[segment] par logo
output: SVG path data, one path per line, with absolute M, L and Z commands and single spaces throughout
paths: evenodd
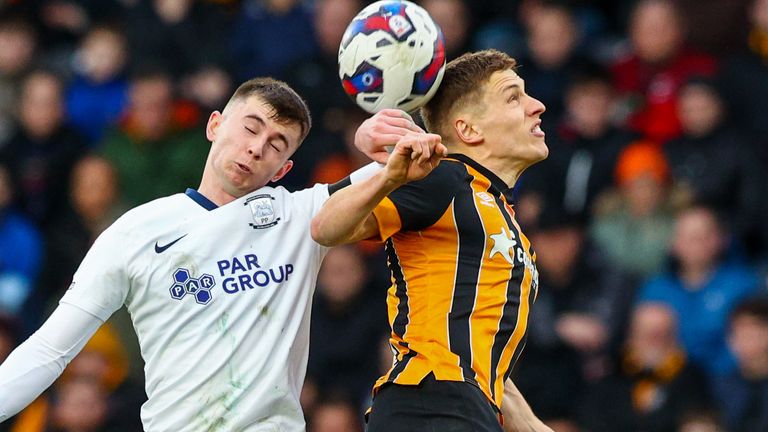
M 211 290 L 216 284 L 214 277 L 209 274 L 204 274 L 197 278 L 193 278 L 188 270 L 184 268 L 179 268 L 172 274 L 173 284 L 170 289 L 171 298 L 181 300 L 188 294 L 194 297 L 197 304 L 207 305 L 212 299 Z

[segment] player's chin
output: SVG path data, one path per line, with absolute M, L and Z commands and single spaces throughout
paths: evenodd
M 549 153 L 549 149 L 545 142 L 543 138 L 539 139 L 532 143 L 528 159 L 533 163 L 536 163 L 544 160 L 548 157 Z

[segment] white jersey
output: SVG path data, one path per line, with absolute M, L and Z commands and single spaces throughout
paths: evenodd
M 311 298 L 321 263 L 327 249 L 313 241 L 309 232 L 310 220 L 328 197 L 328 186 L 320 185 L 293 194 L 282 188 L 265 187 L 219 208 L 195 191 L 159 199 L 129 211 L 99 237 L 74 276 L 72 286 L 60 302 L 75 305 L 105 320 L 125 303 L 135 326 L 145 364 L 147 401 L 141 409 L 142 422 L 146 431 L 304 431 L 304 421 L 299 399 L 307 365 Z

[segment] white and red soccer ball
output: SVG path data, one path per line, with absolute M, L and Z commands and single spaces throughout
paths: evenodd
M 349 25 L 343 37 L 339 51 L 339 73 L 345 92 L 361 107 L 372 114 L 386 108 L 400 109 L 407 112 L 415 110 L 426 104 L 436 91 L 442 79 L 445 65 L 445 42 L 442 32 L 423 8 L 408 1 L 384 0 L 372 4 L 362 10 Z

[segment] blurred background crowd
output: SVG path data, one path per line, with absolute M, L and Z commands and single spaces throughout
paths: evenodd
M 419 0 L 444 30 L 449 59 L 469 50 L 495 47 L 517 57 L 528 93 L 547 104 L 543 121 L 551 156 L 525 173 L 516 186 L 516 216 L 537 250 L 541 289 L 531 317 L 527 347 L 513 378 L 536 412 L 558 432 L 768 431 L 768 222 L 768 31 L 768 0 Z M 367 1 L 353 0 L 0 0 L 0 361 L 38 326 L 53 309 L 94 238 L 127 208 L 198 185 L 208 148 L 203 129 L 210 111 L 221 108 L 239 81 L 266 74 L 286 80 L 307 100 L 315 120 L 314 129 L 295 157 L 296 167 L 281 183 L 292 191 L 316 182 L 334 182 L 368 161 L 353 147 L 355 129 L 367 116 L 344 95 L 337 76 L 336 53 L 345 27 Z M 333 249 L 323 264 L 314 301 L 309 366 L 302 400 L 310 432 L 360 432 L 372 381 L 390 365 L 384 297 L 390 280 L 380 245 L 367 243 Z M 138 413 L 143 399 L 143 365 L 127 314 L 122 310 L 104 326 L 54 385 L 26 410 L 0 427 L 1 431 L 141 431 Z

